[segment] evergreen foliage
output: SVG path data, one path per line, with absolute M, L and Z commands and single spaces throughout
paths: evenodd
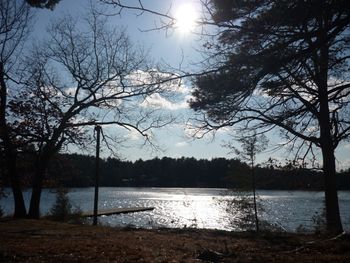
M 59 188 L 57 191 L 56 195 L 56 199 L 54 204 L 49 213 L 50 217 L 51 218 L 56 221 L 67 221 L 72 213 L 72 206 L 69 199 L 68 194 L 68 190 L 63 188 Z
M 206 65 L 206 73 L 197 76 L 190 106 L 199 113 L 198 128 L 207 132 L 229 126 L 244 130 L 248 128 L 262 132 L 277 128 L 295 155 L 297 159 L 315 159 L 315 150 L 322 154 L 327 225 L 328 232 L 339 233 L 343 232 L 338 203 L 335 151 L 341 142 L 347 141 L 350 137 L 349 106 L 350 87 L 348 70 L 350 63 L 350 12 L 350 1 L 314 0 L 299 1 L 271 0 L 257 1 L 253 0 L 233 1 L 212 0 L 203 2 L 204 8 L 207 12 L 207 18 L 202 23 L 214 26 L 216 30 L 207 39 L 204 52 L 207 56 Z
M 165 157 L 150 160 L 124 161 L 112 158 L 100 159 L 100 186 L 117 187 L 211 187 L 218 187 L 234 189 L 247 189 L 251 184 L 250 168 L 247 164 L 236 159 L 216 158 L 209 160 L 182 157 L 177 159 Z M 323 186 L 324 176 L 322 172 L 316 170 L 312 170 L 297 166 L 285 165 L 273 165 L 267 163 L 262 166 L 255 166 L 256 182 L 257 189 L 276 190 L 323 190 Z M 93 186 L 94 170 L 94 157 L 77 154 L 60 154 L 55 156 L 47 172 L 48 177 L 44 184 L 45 187 L 53 187 L 60 184 L 64 187 L 89 187 Z M 350 190 L 350 169 L 338 172 L 338 189 L 343 190 Z M 25 165 L 21 171 L 21 176 L 26 186 L 30 187 L 30 183 L 32 176 L 32 167 Z M 9 182 L 3 174 L 3 186 L 9 186 Z M 22 159 L 23 155 L 19 160 L 19 163 L 31 163 Z
M 27 3 L 31 6 L 37 8 L 42 8 L 49 9 L 53 10 L 55 7 L 60 1 L 61 0 L 26 0 Z
M 156 158 L 151 160 L 123 161 L 114 158 L 100 159 L 100 186 L 129 187 L 139 186 L 142 187 L 217 187 L 239 189 L 247 189 L 247 186 L 251 186 L 251 173 L 249 165 L 237 159 L 215 158 L 208 160 L 182 157 L 177 159 L 165 157 L 160 159 Z M 256 183 L 256 188 L 271 190 L 275 189 L 282 190 L 323 190 L 323 178 L 322 172 L 301 167 L 286 165 L 275 165 L 273 166 L 269 165 L 255 167 Z M 94 157 L 75 154 L 64 154 L 56 156 L 48 171 L 49 179 L 66 187 L 86 187 L 93 186 L 94 170 Z M 350 171 L 344 171 L 339 174 L 338 188 L 344 190 L 350 190 Z

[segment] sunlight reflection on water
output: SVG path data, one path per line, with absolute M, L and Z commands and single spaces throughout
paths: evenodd
M 128 207 L 155 207 L 153 211 L 99 217 L 99 222 L 111 226 L 129 226 L 149 228 L 169 227 L 174 228 L 180 228 L 189 227 L 228 230 L 242 230 L 236 220 L 242 215 L 240 210 L 233 206 L 227 212 L 227 203 L 238 197 L 224 189 L 184 188 L 100 188 L 99 209 L 104 209 Z M 291 191 L 270 191 L 258 190 L 260 207 L 260 218 L 269 222 L 280 226 L 288 231 L 295 231 L 299 225 L 303 225 L 306 229 L 313 229 L 312 216 L 322 209 L 323 192 Z M 83 211 L 93 211 L 93 188 L 76 188 L 70 190 L 69 196 L 73 206 L 78 207 Z M 339 193 L 343 223 L 346 230 L 350 231 L 350 191 Z M 42 201 L 42 214 L 47 214 L 55 200 L 55 194 L 49 190 L 44 190 Z M 13 209 L 12 199 L 10 193 L 8 198 L 0 200 L 0 204 L 6 213 L 10 214 Z M 25 193 L 25 198 L 28 204 L 30 192 Z

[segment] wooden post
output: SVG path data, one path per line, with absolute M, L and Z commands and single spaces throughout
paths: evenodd
M 97 225 L 98 206 L 98 201 L 99 183 L 99 161 L 100 143 L 100 137 L 101 127 L 97 125 L 96 127 L 95 125 L 95 130 L 97 133 L 96 155 L 95 164 L 95 183 L 94 202 L 94 210 L 93 225 Z

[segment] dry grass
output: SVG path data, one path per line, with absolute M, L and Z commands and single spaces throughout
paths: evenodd
M 97 227 L 65 224 L 42 220 L 24 220 L 2 219 L 0 223 L 0 262 L 205 262 L 197 258 L 205 251 L 214 251 L 222 253 L 218 258 L 217 262 L 344 262 L 350 262 L 350 237 L 346 235 L 334 240 L 312 235 L 275 234 L 234 233 L 221 231 L 199 230 L 141 230 L 119 229 L 98 226 Z M 314 240 L 319 240 L 314 243 L 307 243 Z

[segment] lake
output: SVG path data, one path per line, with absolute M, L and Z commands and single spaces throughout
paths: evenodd
M 177 228 L 189 227 L 238 231 L 243 229 L 240 223 L 241 212 L 234 201 L 240 198 L 241 194 L 236 194 L 225 189 L 191 188 L 130 188 L 100 187 L 99 209 L 103 209 L 127 207 L 155 207 L 153 211 L 140 212 L 131 214 L 125 214 L 99 217 L 99 223 L 106 225 L 122 227 L 127 226 L 149 228 L 158 228 L 162 227 Z M 281 229 L 292 232 L 297 230 L 301 226 L 306 230 L 312 231 L 314 227 L 313 217 L 322 211 L 324 192 L 308 191 L 280 191 L 258 190 L 259 215 L 260 219 L 276 226 Z M 93 211 L 94 188 L 70 188 L 69 197 L 74 207 L 84 211 Z M 345 230 L 350 232 L 350 191 L 340 191 L 339 195 L 342 220 Z M 55 192 L 46 188 L 43 192 L 41 210 L 42 214 L 47 214 L 55 200 Z M 9 196 L 0 200 L 0 204 L 6 214 L 13 213 L 13 200 L 8 187 L 5 191 Z M 27 190 L 24 196 L 28 206 L 31 191 Z

